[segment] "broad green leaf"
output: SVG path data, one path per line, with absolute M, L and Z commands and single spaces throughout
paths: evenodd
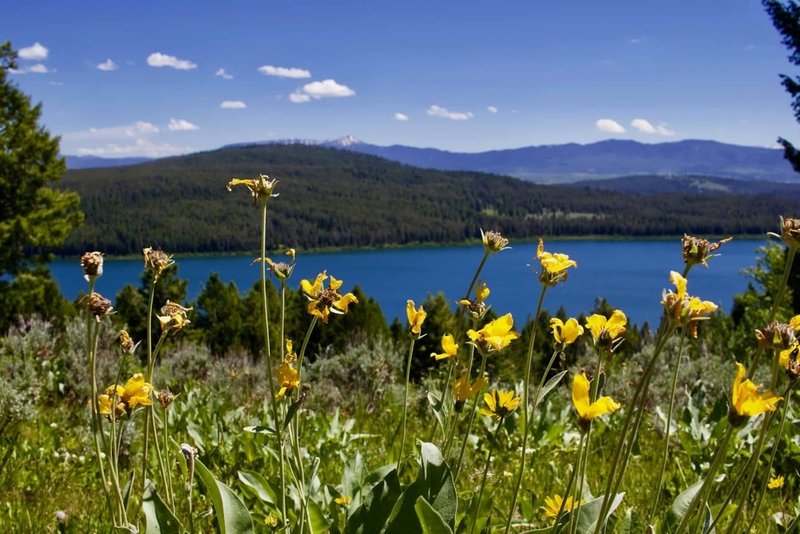
M 291 403 L 287 411 L 286 416 L 282 424 L 282 430 L 285 431 L 289 424 L 293 419 L 304 400 L 305 396 L 304 394 L 301 394 L 299 398 Z
M 673 519 L 680 521 L 684 516 L 695 497 L 700 490 L 703 484 L 705 479 L 701 479 L 680 494 L 679 494 L 673 502 L 670 508 L 669 512 Z
M 317 503 L 312 500 L 308 500 L 308 508 L 311 526 L 311 532 L 315 534 L 319 534 L 327 532 L 330 528 L 330 522 L 325 517 L 323 512 Z
M 625 493 L 618 493 L 613 499 L 607 513 L 604 518 L 600 518 L 600 513 L 604 497 L 599 497 L 589 502 L 584 504 L 578 508 L 578 532 L 594 532 L 598 522 L 605 524 L 609 518 L 621 503 L 624 497 Z
M 422 529 L 423 534 L 453 534 L 452 528 L 447 525 L 442 517 L 423 496 L 420 496 L 415 503 L 415 510 Z
M 248 510 L 239 498 L 228 486 L 217 480 L 201 461 L 195 459 L 195 472 L 204 486 L 208 497 L 212 503 L 218 523 L 220 534 L 225 534 L 229 532 L 233 534 L 253 533 L 253 524 Z
M 705 534 L 712 534 L 716 531 L 710 529 L 711 524 L 712 524 L 714 519 L 710 508 L 707 504 L 706 506 L 704 523 L 702 533 Z
M 353 513 L 348 520 L 344 532 L 346 534 L 371 534 L 381 532 L 384 525 L 401 493 L 400 485 L 396 470 L 393 469 L 373 487 L 362 504 Z
M 256 472 L 250 471 L 238 471 L 238 478 L 245 486 L 249 488 L 263 501 L 273 505 L 277 505 L 277 497 L 276 493 L 265 478 Z
M 403 493 L 395 504 L 389 519 L 386 534 L 422 534 L 423 531 L 415 509 L 417 499 L 422 495 L 452 530 L 455 526 L 455 519 L 457 508 L 457 497 L 454 481 L 451 472 L 438 448 L 431 443 L 423 442 L 421 446 L 421 464 L 416 480 Z
M 551 378 L 543 387 L 539 395 L 539 402 L 541 402 L 561 381 L 568 371 L 564 370 Z
M 442 406 L 441 399 L 436 394 L 432 392 L 427 392 L 427 399 L 433 411 L 437 421 L 441 430 L 443 430 L 445 425 L 444 418 L 442 411 Z
M 145 515 L 146 523 L 146 527 L 145 534 L 180 534 L 181 530 L 179 521 L 168 507 L 157 494 L 154 484 L 150 480 L 146 480 L 143 496 L 142 508 Z

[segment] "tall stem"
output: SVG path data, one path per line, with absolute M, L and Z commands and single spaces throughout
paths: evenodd
M 487 454 L 476 505 L 472 525 L 470 530 L 470 534 L 474 533 L 476 525 L 478 521 L 478 516 L 487 478 L 491 460 L 494 449 L 494 445 L 497 441 L 501 429 L 503 424 L 503 419 L 501 419 L 495 431 Z
M 406 372 L 405 377 L 405 388 L 403 408 L 403 415 L 401 429 L 401 444 L 396 463 L 397 465 L 396 469 L 399 477 L 400 473 L 400 469 L 404 451 L 406 436 L 407 413 L 408 409 L 408 402 L 411 362 L 413 354 L 416 338 L 412 337 L 409 347 L 407 358 Z
M 530 414 L 529 403 L 529 390 L 530 378 L 535 340 L 538 327 L 538 321 L 547 289 L 547 285 L 543 284 L 539 297 L 533 321 L 532 327 L 526 360 L 525 372 L 523 378 L 523 421 L 522 425 L 523 435 L 520 457 L 520 466 L 518 472 L 517 479 L 505 527 L 505 533 L 508 534 L 510 529 L 512 520 L 524 474 L 527 452 L 528 427 Z
M 478 400 L 480 392 L 476 390 L 466 430 L 462 440 L 458 459 L 456 463 L 456 469 L 453 477 L 456 483 L 461 472 L 467 443 L 478 409 Z M 481 366 L 478 375 L 480 377 L 484 376 L 487 358 L 485 354 L 482 354 Z
M 154 299 L 157 280 L 155 273 L 152 273 L 153 279 L 150 286 L 148 309 L 146 319 L 146 331 L 147 353 L 148 357 L 146 382 L 152 384 L 155 355 L 152 344 L 152 330 Z M 149 466 L 149 439 L 150 435 L 149 414 L 152 408 L 147 406 L 144 424 L 145 428 L 143 446 L 142 483 L 141 494 L 143 494 L 147 478 L 147 474 Z M 159 341 L 163 338 L 163 334 Z

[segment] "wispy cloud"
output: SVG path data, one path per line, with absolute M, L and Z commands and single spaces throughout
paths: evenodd
M 247 107 L 244 101 L 224 101 L 220 104 L 220 108 L 227 109 L 243 109 Z
M 489 112 L 494 114 L 498 113 L 498 108 L 494 106 L 488 106 L 487 109 Z
M 596 121 L 596 128 L 601 131 L 609 133 L 613 133 L 618 134 L 625 133 L 625 129 L 622 125 L 615 121 L 611 119 L 604 118 Z
M 302 79 L 311 77 L 311 73 L 307 70 L 294 67 L 278 67 L 270 65 L 264 65 L 258 68 L 258 71 L 265 75 L 283 78 Z
M 668 129 L 662 124 L 655 126 L 646 119 L 637 118 L 631 121 L 631 126 L 643 133 L 660 135 L 665 136 L 672 136 L 676 133 Z
M 427 115 L 444 118 L 457 121 L 462 121 L 471 119 L 474 115 L 470 112 L 459 112 L 451 111 L 443 107 L 436 105 L 431 105 L 427 111 Z
M 337 98 L 354 96 L 356 94 L 354 90 L 345 85 L 339 83 L 332 79 L 328 79 L 321 81 L 317 81 L 309 83 L 289 95 L 290 101 L 296 103 L 302 103 L 310 101 L 312 99 Z
M 394 119 L 398 121 L 408 121 L 409 119 L 409 117 L 402 113 L 398 112 L 394 114 Z
M 215 77 L 220 77 L 226 80 L 229 80 L 233 79 L 233 75 L 230 74 L 226 72 L 224 68 L 219 68 L 215 73 Z
M 66 133 L 63 137 L 67 140 L 108 139 L 120 139 L 140 137 L 157 133 L 161 130 L 157 126 L 149 122 L 143 121 L 137 121 L 128 125 L 100 128 L 91 128 L 87 130 Z
M 177 146 L 169 144 L 157 143 L 147 139 L 139 138 L 132 143 L 128 144 L 108 144 L 102 147 L 84 148 L 77 148 L 77 155 L 87 155 L 101 157 L 117 157 L 132 156 L 159 157 L 190 152 L 193 148 L 184 146 Z
M 40 74 L 45 74 L 50 73 L 54 71 L 49 70 L 47 66 L 43 64 L 35 64 L 33 65 L 24 67 L 16 69 L 9 69 L 9 72 L 13 74 L 25 74 L 29 73 Z
M 118 67 L 119 66 L 115 63 L 109 58 L 106 61 L 96 65 L 96 68 L 102 71 L 113 71 L 117 69 Z
M 198 126 L 188 121 L 181 119 L 171 118 L 167 126 L 168 130 L 173 131 L 186 131 L 197 130 L 200 128 Z
M 149 55 L 147 59 L 148 65 L 152 67 L 168 67 L 180 70 L 190 70 L 198 67 L 196 64 L 189 60 L 179 59 L 176 57 L 156 52 Z
M 40 61 L 44 60 L 48 57 L 49 51 L 45 46 L 38 42 L 36 42 L 31 46 L 22 48 L 16 53 L 20 59 Z

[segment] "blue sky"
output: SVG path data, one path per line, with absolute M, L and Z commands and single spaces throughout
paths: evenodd
M 62 153 L 104 156 L 162 156 L 215 148 L 228 143 L 285 138 L 331 139 L 349 134 L 370 143 L 437 147 L 458 152 L 571 142 L 586 143 L 612 138 L 653 142 L 704 139 L 754 146 L 772 146 L 779 135 L 790 139 L 800 137 L 777 73 L 794 73 L 778 35 L 757 0 L 565 2 L 545 1 L 242 1 L 0 1 L 0 40 L 10 39 L 23 58 L 11 79 L 43 106 L 43 122 L 52 133 L 62 136 Z

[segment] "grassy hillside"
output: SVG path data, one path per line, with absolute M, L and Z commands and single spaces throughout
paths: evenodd
M 279 180 L 280 197 L 270 205 L 271 235 L 280 236 L 281 244 L 303 247 L 370 246 L 432 242 L 457 242 L 476 237 L 480 228 L 497 228 L 513 237 L 548 235 L 652 236 L 681 234 L 686 231 L 701 234 L 756 234 L 773 228 L 778 215 L 797 207 L 785 195 L 725 196 L 666 194 L 643 197 L 598 189 L 538 185 L 511 178 L 472 172 L 446 172 L 420 169 L 361 154 L 327 148 L 292 145 L 271 145 L 228 148 L 125 167 L 68 171 L 60 186 L 79 192 L 86 215 L 86 224 L 72 235 L 62 252 L 70 255 L 94 248 L 112 254 L 139 253 L 143 246 L 159 246 L 172 252 L 225 252 L 257 249 L 260 236 L 258 213 L 243 190 L 228 193 L 224 188 L 231 176 L 252 177 L 261 172 Z

